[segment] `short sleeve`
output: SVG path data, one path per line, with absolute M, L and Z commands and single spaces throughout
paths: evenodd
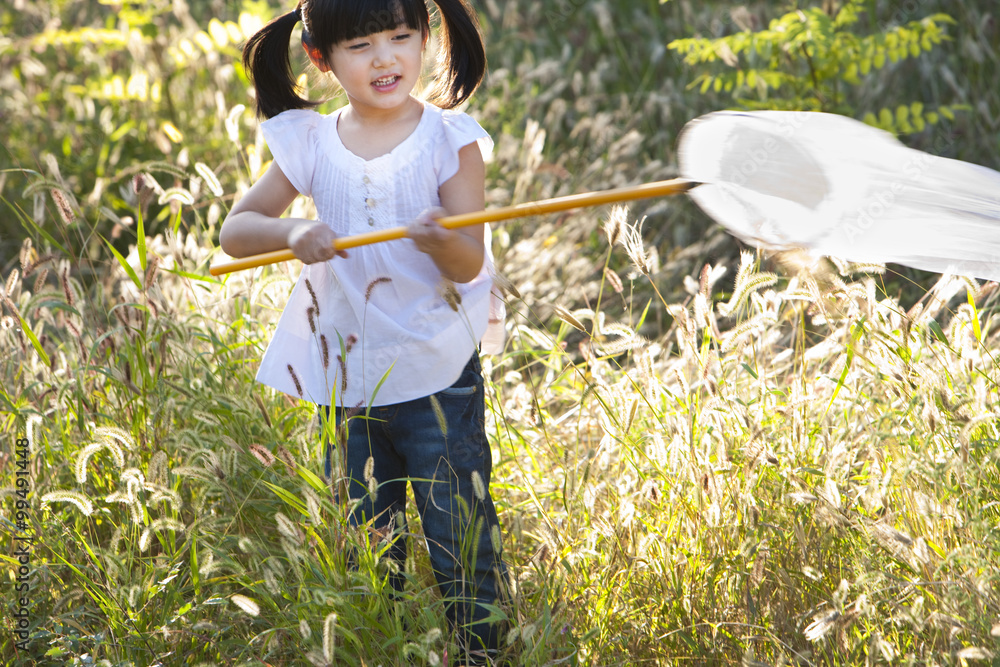
M 323 116 L 312 110 L 295 109 L 283 112 L 261 123 L 262 132 L 275 161 L 293 186 L 303 195 L 312 196 L 312 183 L 318 147 L 317 127 Z
M 442 113 L 443 130 L 445 141 L 435 157 L 435 170 L 437 174 L 439 186 L 451 178 L 457 173 L 459 166 L 459 150 L 470 143 L 477 142 L 485 160 L 491 154 L 494 144 L 487 132 L 470 116 L 464 113 L 450 110 Z

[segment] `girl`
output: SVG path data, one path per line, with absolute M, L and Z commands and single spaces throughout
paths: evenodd
M 406 481 L 411 483 L 434 570 L 450 620 L 479 655 L 497 650 L 501 629 L 489 621 L 506 579 L 496 514 L 488 489 L 492 459 L 484 428 L 484 390 L 477 349 L 490 327 L 502 326 L 501 303 L 492 294 L 491 259 L 486 226 L 447 231 L 435 221 L 443 215 L 478 211 L 484 207 L 484 152 L 493 144 L 473 118 L 452 109 L 473 94 L 485 72 L 484 48 L 474 14 L 464 0 L 435 0 L 442 19 L 440 34 L 443 51 L 430 104 L 413 97 L 430 28 L 425 0 L 303 0 L 295 10 L 272 21 L 246 43 L 243 60 L 255 84 L 257 108 L 274 163 L 229 212 L 219 238 L 225 252 L 238 257 L 289 247 L 305 265 L 259 367 L 257 380 L 318 404 L 327 415 L 335 407 L 339 451 L 351 498 L 361 500 L 351 518 L 355 525 L 370 523 L 378 530 L 397 530 L 389 553 L 400 567 L 404 562 Z M 290 35 L 300 20 L 304 50 L 317 69 L 334 74 L 349 102 L 326 117 L 309 109 L 317 104 L 298 96 L 288 57 Z M 337 236 L 407 224 L 409 239 L 335 253 L 332 244 Z M 299 193 L 313 197 L 319 221 L 279 217 Z M 398 590 L 404 581 L 397 571 L 390 579 Z M 331 451 L 327 450 L 327 474 L 331 472 Z

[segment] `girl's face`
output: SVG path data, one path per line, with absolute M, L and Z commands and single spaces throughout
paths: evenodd
M 390 110 L 407 102 L 421 72 L 423 50 L 426 38 L 422 31 L 414 29 L 403 24 L 395 28 L 340 42 L 333 46 L 327 60 L 332 71 L 347 94 L 351 104 L 359 111 L 370 110 Z

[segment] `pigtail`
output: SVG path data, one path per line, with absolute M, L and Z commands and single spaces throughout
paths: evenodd
M 483 79 L 486 68 L 486 58 L 484 45 L 475 13 L 466 0 L 435 0 L 441 15 L 440 43 L 437 83 L 430 96 L 431 101 L 443 108 L 449 109 L 458 106 L 473 94 Z
M 292 71 L 289 54 L 292 33 L 300 17 L 300 8 L 278 17 L 270 22 L 249 38 L 243 48 L 242 59 L 243 65 L 253 82 L 256 92 L 256 103 L 258 117 L 271 118 L 286 110 L 293 109 L 311 108 L 319 104 L 302 98 L 296 93 L 296 82 Z

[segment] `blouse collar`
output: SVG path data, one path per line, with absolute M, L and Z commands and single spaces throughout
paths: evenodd
M 390 151 L 382 155 L 369 159 L 362 158 L 348 149 L 344 144 L 339 134 L 338 125 L 342 113 L 347 107 L 340 107 L 328 117 L 333 129 L 329 134 L 333 149 L 338 154 L 356 163 L 365 164 L 372 164 L 388 160 L 399 160 L 412 152 L 414 145 L 418 143 L 419 137 L 430 122 L 432 114 L 428 112 L 429 106 L 426 102 L 418 100 L 423 106 L 420 119 L 413 131 Z

